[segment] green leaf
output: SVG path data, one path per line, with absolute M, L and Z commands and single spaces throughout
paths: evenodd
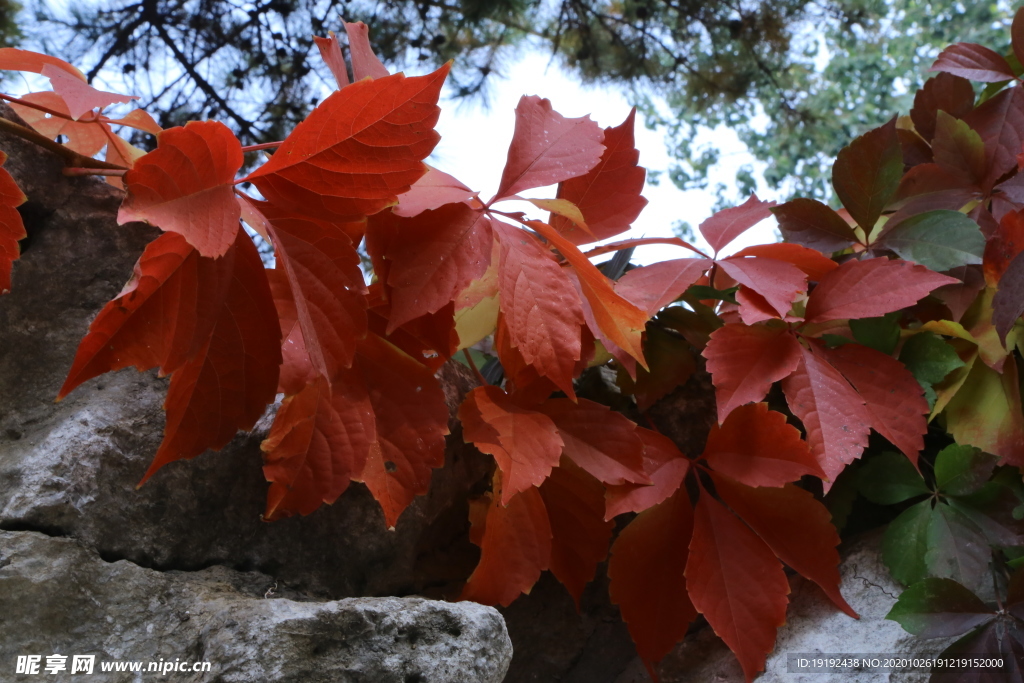
M 927 567 L 925 561 L 925 555 L 928 549 L 928 538 L 932 515 L 932 500 L 924 500 L 901 513 L 889 526 L 883 537 L 882 558 L 894 579 L 906 585 L 913 584 L 927 576 Z
M 866 461 L 858 473 L 858 487 L 861 494 L 875 504 L 890 505 L 902 502 L 921 495 L 927 495 L 931 493 L 920 474 L 909 460 L 903 454 L 892 452 L 883 452 Z
M 955 581 L 944 578 L 927 578 L 912 585 L 904 591 L 885 618 L 898 622 L 906 631 L 923 638 L 951 637 L 960 635 L 994 618 L 995 614 L 971 591 Z
M 977 491 L 990 479 L 998 458 L 975 447 L 953 444 L 940 451 L 936 458 L 934 470 L 937 484 L 940 491 L 951 496 L 959 496 L 968 495 Z
M 900 312 L 892 312 L 884 316 L 872 318 L 852 319 L 849 323 L 852 332 L 856 341 L 865 346 L 870 347 L 887 355 L 891 355 L 895 349 L 900 339 L 900 328 L 898 324 Z
M 939 336 L 931 332 L 921 332 L 911 337 L 905 341 L 900 353 L 899 358 L 924 387 L 940 383 L 950 372 L 965 365 L 960 358 L 953 347 L 948 344 Z
M 890 249 L 905 260 L 912 261 L 938 272 L 946 271 L 961 266 L 981 263 L 986 241 L 978 224 L 964 214 L 950 210 L 936 210 L 920 214 L 902 221 L 885 235 L 875 246 Z
M 704 300 L 715 299 L 725 301 L 729 303 L 738 304 L 737 300 L 735 299 L 735 295 L 739 288 L 738 286 L 723 290 L 719 290 L 709 286 L 703 285 L 691 285 L 685 293 L 699 300 Z
M 990 581 L 988 567 L 992 554 L 988 542 L 980 528 L 965 515 L 945 504 L 934 505 L 929 525 L 927 540 L 927 550 L 924 557 L 927 575 L 955 580 L 975 590 L 982 590 Z
M 827 348 L 832 349 L 837 348 L 846 344 L 854 343 L 852 339 L 839 335 L 824 333 L 819 338 L 826 344 Z

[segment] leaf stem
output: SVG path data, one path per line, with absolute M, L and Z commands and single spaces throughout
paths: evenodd
M 97 169 L 127 170 L 125 167 L 98 160 L 82 155 L 36 131 L 4 118 L 0 117 L 0 131 L 5 131 L 29 141 L 62 157 L 70 164 L 79 167 Z
M 49 114 L 52 116 L 72 121 L 76 121 L 70 115 L 49 108 L 44 106 L 29 102 L 1 93 L 0 94 L 0 99 L 10 102 L 45 113 Z
M 72 177 L 93 175 L 102 176 L 124 176 L 128 169 L 104 169 L 76 167 L 65 167 L 62 171 L 63 175 Z
M 464 348 L 463 353 L 469 366 L 482 386 L 486 386 L 489 384 L 477 367 L 470 353 L 468 348 Z
M 275 142 L 272 142 L 243 146 L 242 149 L 243 152 L 247 152 L 256 151 L 275 148 L 283 144 L 283 141 L 279 141 Z

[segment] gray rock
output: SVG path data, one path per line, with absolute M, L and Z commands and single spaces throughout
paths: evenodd
M 791 578 L 791 592 L 786 624 L 779 629 L 775 650 L 768 657 L 765 672 L 757 679 L 759 683 L 876 683 L 883 681 L 906 683 L 925 683 L 930 675 L 924 672 L 896 671 L 888 673 L 789 673 L 787 657 L 791 654 L 897 654 L 910 656 L 937 655 L 954 639 L 922 640 L 905 631 L 898 623 L 884 619 L 904 588 L 893 580 L 881 560 L 882 530 L 863 535 L 841 547 L 841 592 L 861 618 L 854 620 L 838 610 L 815 584 L 797 576 Z M 744 682 L 744 676 L 736 658 L 710 628 L 703 628 L 690 636 L 663 660 L 658 669 L 662 683 Z M 650 681 L 640 661 L 636 659 L 615 683 L 638 683 Z
M 473 603 L 446 603 L 414 598 L 364 598 L 325 602 L 302 602 L 277 595 L 272 578 L 255 572 L 242 573 L 218 567 L 192 572 L 149 570 L 123 560 L 110 564 L 72 539 L 50 537 L 34 532 L 0 532 L 0 601 L 4 615 L 0 622 L 0 679 L 35 680 L 39 676 L 15 676 L 17 656 L 55 654 L 67 655 L 68 670 L 57 680 L 77 680 L 69 674 L 72 655 L 96 655 L 93 680 L 107 682 L 135 680 L 131 674 L 101 673 L 101 663 L 114 661 L 167 662 L 210 662 L 210 672 L 174 673 L 175 681 L 241 683 L 264 681 L 307 683 L 485 683 L 502 681 L 513 651 L 502 618 L 496 610 Z

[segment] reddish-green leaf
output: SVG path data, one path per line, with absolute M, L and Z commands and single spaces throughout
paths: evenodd
M 756 325 L 728 324 L 711 333 L 710 340 L 703 353 L 716 390 L 716 397 L 718 408 L 718 422 L 722 423 L 733 409 L 744 404 L 761 401 L 767 394 L 772 384 L 788 376 L 797 368 L 801 358 L 800 344 L 785 326 L 777 325 Z
M 732 411 L 721 426 L 713 425 L 708 437 L 703 455 L 710 467 L 748 486 L 763 487 L 780 487 L 807 474 L 824 478 L 824 473 L 797 429 L 787 423 L 784 414 L 769 410 L 766 402 L 740 406 Z
M 480 451 L 494 456 L 503 476 L 501 504 L 506 506 L 513 496 L 531 487 L 540 486 L 558 464 L 562 453 L 563 442 L 553 421 L 546 415 L 519 405 L 497 386 L 483 386 L 476 388 L 467 395 L 459 409 L 459 418 L 462 424 L 465 440 L 474 444 Z
M 164 465 L 175 460 L 194 458 L 208 449 L 218 450 L 227 444 L 239 430 L 250 430 L 273 399 L 277 389 L 281 338 L 274 305 L 262 262 L 254 245 L 244 232 L 238 231 L 235 243 L 214 265 L 223 288 L 219 297 L 211 291 L 210 314 L 214 324 L 208 334 L 196 340 L 202 343 L 185 357 L 183 364 L 173 372 L 164 406 L 167 416 L 164 438 L 140 485 Z
M 604 150 L 602 129 L 588 117 L 568 119 L 553 111 L 549 100 L 533 96 L 523 96 L 516 109 L 515 129 L 499 188 L 491 203 L 529 189 L 557 183 L 584 175 L 600 163 Z
M 6 169 L 0 168 L 0 294 L 4 294 L 10 291 L 12 263 L 20 257 L 19 241 L 27 236 L 21 216 L 15 208 L 28 200 Z M 7 155 L 0 151 L 0 165 L 7 161 Z
M 424 211 L 438 209 L 447 204 L 461 202 L 468 202 L 475 198 L 478 194 L 450 175 L 428 165 L 426 174 L 414 183 L 408 191 L 398 196 L 398 205 L 391 210 L 396 216 L 411 217 L 416 216 Z
M 781 564 L 772 551 L 755 533 L 703 489 L 694 514 L 693 530 L 685 573 L 688 592 L 694 608 L 705 616 L 715 632 L 737 656 L 748 683 L 763 669 L 766 656 L 774 648 L 777 628 L 784 623 L 789 585 Z
M 608 238 L 626 231 L 647 204 L 647 200 L 640 195 L 644 185 L 646 170 L 637 165 L 639 154 L 634 141 L 635 107 L 621 125 L 604 129 L 604 151 L 599 163 L 586 174 L 565 180 L 559 185 L 557 198 L 569 200 L 578 207 L 589 229 L 589 233 L 575 226 L 572 221 L 556 214 L 551 215 L 549 223 L 566 238 L 577 245 Z
M 925 140 L 931 140 L 935 133 L 936 115 L 938 111 L 943 111 L 956 118 L 960 119 L 973 109 L 975 96 L 972 85 L 967 79 L 947 73 L 941 73 L 930 78 L 916 94 L 910 115 L 917 131 Z
M 349 23 L 345 21 L 344 25 L 349 41 L 350 55 L 354 80 L 358 81 L 367 78 L 381 78 L 386 77 L 390 74 L 387 69 L 375 55 L 369 41 L 369 28 L 362 22 Z
M 481 549 L 480 561 L 464 587 L 460 599 L 491 605 L 507 606 L 523 593 L 528 593 L 539 578 L 542 571 L 549 569 L 552 553 L 552 531 L 543 499 L 536 488 L 531 487 L 512 497 L 507 506 L 498 504 L 499 490 L 471 504 L 483 507 L 487 510 L 470 512 L 475 526 L 470 536 Z M 478 520 L 484 529 L 478 529 Z
M 806 321 L 810 323 L 842 319 L 877 317 L 912 305 L 938 287 L 959 282 L 956 278 L 938 274 L 922 266 L 903 261 L 878 258 L 862 261 L 850 260 L 826 275 L 811 293 L 806 308 Z
M 546 249 L 529 233 L 495 220 L 493 226 L 500 243 L 499 280 L 499 297 L 502 314 L 507 327 L 510 344 L 519 352 L 526 363 L 534 367 L 539 374 L 550 379 L 568 395 L 574 396 L 572 381 L 581 352 L 580 329 L 585 322 L 579 297 L 574 286 Z
M 401 74 L 357 82 L 331 95 L 297 126 L 268 161 L 245 179 L 254 183 L 267 199 L 283 208 L 332 220 L 347 219 L 372 214 L 397 202 L 397 196 L 406 192 L 427 171 L 422 161 L 433 149 L 440 137 L 433 129 L 439 114 L 436 102 L 448 68 L 447 64 L 430 75 L 407 78 Z
M 353 367 L 362 379 L 375 416 L 378 441 L 371 446 L 366 465 L 360 477 L 380 504 L 388 527 L 394 529 L 399 517 L 415 496 L 428 493 L 432 469 L 443 465 L 449 414 L 444 393 L 430 370 L 376 334 L 368 334 L 365 340 L 360 343 Z
M 360 381 L 347 373 L 331 385 L 322 376 L 307 385 L 297 394 L 287 397 L 279 408 L 269 435 L 261 445 L 264 455 L 264 475 L 271 484 L 264 519 L 272 520 L 293 514 L 309 515 L 323 503 L 331 504 L 346 490 L 351 479 L 362 472 L 372 443 L 376 442 L 376 431 L 369 399 Z
M 940 110 L 936 115 L 935 137 L 932 142 L 932 146 L 935 162 L 958 177 L 966 185 L 980 185 L 986 174 L 986 159 L 985 146 L 980 135 L 964 122 Z
M 159 134 L 157 149 L 140 158 L 124 177 L 128 193 L 118 212 L 118 222 L 145 221 L 167 231 L 179 233 L 204 256 L 214 257 L 223 255 L 233 243 L 239 230 L 240 209 L 234 197 L 234 178 L 243 161 L 241 146 L 230 129 L 217 121 L 188 122 L 185 127 L 168 129 Z
M 846 465 L 859 457 L 866 446 L 872 418 L 865 408 L 863 400 L 837 370 L 815 352 L 800 346 L 801 360 L 795 372 L 783 381 L 783 388 L 790 410 L 803 424 L 806 434 L 806 440 L 829 481 L 833 481 Z
M 553 420 L 564 443 L 564 454 L 578 465 L 604 483 L 609 484 L 640 483 L 649 484 L 651 480 L 644 470 L 643 454 L 644 446 L 637 432 L 637 425 L 623 415 L 592 401 L 580 398 L 577 404 L 568 399 L 554 398 L 547 401 L 538 408 Z
M 836 606 L 851 617 L 857 618 L 857 614 L 843 598 L 839 589 L 840 582 L 838 545 L 840 541 L 839 535 L 832 523 L 828 509 L 809 492 L 789 483 L 781 488 L 754 488 L 711 473 L 717 493 L 728 506 L 748 524 L 772 550 L 779 559 L 803 576 L 817 583 Z
M 871 426 L 894 445 L 916 464 L 919 451 L 924 447 L 923 435 L 927 430 L 926 416 L 930 412 L 920 384 L 903 364 L 890 356 L 860 344 L 845 344 L 837 348 L 825 351 L 825 359 L 849 381 L 864 400 L 866 410 L 871 419 Z
M 833 166 L 833 186 L 843 205 L 856 222 L 869 234 L 877 220 L 894 195 L 903 172 L 902 152 L 896 130 L 896 121 L 895 117 L 886 124 L 870 131 L 854 140 L 851 144 L 840 151 Z
M 578 609 L 584 588 L 594 577 L 598 564 L 607 558 L 614 522 L 604 520 L 604 489 L 599 482 L 568 459 L 564 459 L 539 489 L 547 510 L 553 538 L 550 566 L 552 572 L 571 594 Z
M 762 201 L 757 198 L 756 194 L 752 194 L 744 204 L 717 212 L 700 224 L 699 229 L 707 242 L 716 253 L 749 229 L 761 221 L 771 217 L 771 208 L 775 206 L 775 201 Z
M 930 70 L 950 73 L 974 81 L 994 83 L 1009 80 L 1015 78 L 1012 68 L 1002 56 L 990 49 L 980 45 L 971 43 L 957 43 L 946 48 L 941 52 Z
M 983 186 L 990 187 L 997 180 L 1017 165 L 1017 156 L 1021 151 L 1024 140 L 1024 92 L 1021 88 L 1013 87 L 1002 91 L 984 102 L 963 117 L 964 121 L 980 135 L 985 144 L 987 174 Z
M 679 489 L 672 497 L 638 515 L 618 536 L 612 548 L 608 571 L 610 581 L 609 592 L 612 602 L 618 604 L 623 618 L 636 645 L 638 653 L 650 670 L 652 664 L 662 659 L 686 633 L 688 626 L 698 614 L 690 600 L 684 575 L 689 554 L 688 547 L 693 529 L 693 509 L 685 489 Z
M 638 426 L 637 433 L 643 443 L 643 461 L 644 471 L 651 477 L 652 485 L 624 484 L 606 486 L 606 505 L 605 520 L 626 512 L 641 512 L 662 502 L 674 493 L 681 485 L 689 469 L 690 462 L 667 436 Z
M 816 200 L 807 198 L 798 198 L 773 208 L 772 212 L 778 221 L 780 231 L 786 240 L 829 254 L 848 247 L 857 241 L 857 236 L 852 227 L 830 207 Z
M 391 311 L 388 326 L 389 333 L 409 321 L 429 313 L 434 313 L 454 300 L 470 283 L 483 275 L 490 264 L 493 237 L 490 219 L 481 212 L 472 209 L 463 203 L 451 203 L 434 210 L 423 211 L 411 219 L 384 213 L 370 223 L 370 231 L 386 231 L 390 233 L 382 253 L 372 253 L 375 257 L 382 256 L 389 262 L 385 279 L 390 289 Z
M 316 36 L 312 37 L 319 50 L 322 58 L 335 78 L 339 90 L 349 84 L 349 80 L 347 66 L 344 57 L 341 52 L 340 46 L 336 36 L 333 31 L 330 31 L 327 38 Z

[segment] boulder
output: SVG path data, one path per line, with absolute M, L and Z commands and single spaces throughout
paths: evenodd
M 70 668 L 74 655 L 95 656 L 92 680 L 105 682 L 136 680 L 131 674 L 103 672 L 103 664 L 141 662 L 142 669 L 174 663 L 174 678 L 183 682 L 250 683 L 257 680 L 284 683 L 498 683 L 503 679 L 513 651 L 502 618 L 495 609 L 472 603 L 450 603 L 412 598 L 360 598 L 323 602 L 297 600 L 294 591 L 280 590 L 273 578 L 256 572 L 241 573 L 219 566 L 193 572 L 150 570 L 124 560 L 107 562 L 75 540 L 28 532 L 0 532 L 0 602 L 5 612 L 0 624 L 0 664 L 3 680 L 36 680 L 37 676 L 16 674 L 18 657 L 38 655 L 44 667 L 50 654 L 68 657 L 59 680 L 75 680 Z M 193 664 L 209 662 L 209 671 L 191 671 Z

